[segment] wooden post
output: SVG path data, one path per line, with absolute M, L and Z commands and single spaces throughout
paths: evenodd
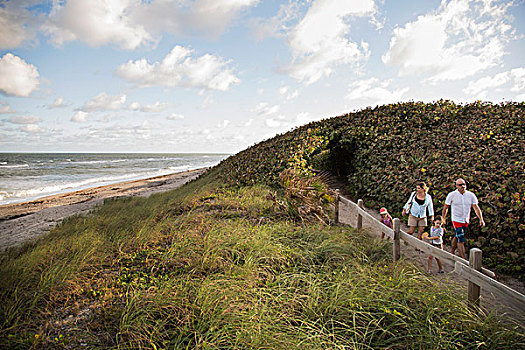
M 335 207 L 334 221 L 335 225 L 339 224 L 339 205 L 340 197 L 339 199 L 340 193 L 339 189 L 336 189 Z
M 473 307 L 475 306 L 479 309 L 480 303 L 480 286 L 473 283 L 474 282 L 468 281 L 468 300 L 469 306 Z M 482 263 L 482 251 L 477 248 L 471 248 L 469 256 L 469 266 L 476 270 L 481 271 Z
M 400 219 L 396 218 L 394 218 L 393 223 L 393 258 L 394 262 L 397 262 L 400 258 L 400 233 L 401 223 Z
M 357 229 L 360 230 L 362 229 L 362 224 L 363 218 L 360 212 L 358 210 L 357 223 Z M 364 209 L 364 203 L 362 199 L 358 199 L 358 201 L 357 203 L 359 208 Z

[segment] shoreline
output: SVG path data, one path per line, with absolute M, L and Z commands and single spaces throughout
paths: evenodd
M 138 180 L 127 181 L 70 192 L 52 195 L 26 202 L 0 205 L 0 251 L 10 248 L 40 237 L 64 219 L 72 215 L 86 215 L 97 205 L 102 203 L 104 199 L 128 196 L 148 196 L 154 193 L 163 192 L 177 188 L 204 173 L 208 168 L 198 169 L 164 175 Z

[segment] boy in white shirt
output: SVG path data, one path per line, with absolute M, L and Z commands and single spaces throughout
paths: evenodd
M 453 225 L 455 236 L 452 241 L 452 254 L 454 254 L 457 245 L 457 250 L 462 258 L 466 259 L 465 252 L 465 245 L 466 240 L 465 236 L 469 221 L 471 208 L 473 208 L 480 221 L 480 225 L 484 228 L 485 224 L 481 210 L 478 204 L 478 200 L 475 194 L 466 190 L 466 183 L 464 179 L 457 179 L 456 184 L 457 190 L 449 193 L 446 198 L 444 207 L 442 212 L 443 224 L 444 225 L 447 217 L 449 206 L 451 209 L 452 225 Z

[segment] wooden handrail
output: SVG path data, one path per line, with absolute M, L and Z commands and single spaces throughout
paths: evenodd
M 470 266 L 468 261 L 451 253 L 433 246 L 433 245 L 419 239 L 399 229 L 399 219 L 394 218 L 394 230 L 388 227 L 364 210 L 364 206 L 361 199 L 359 205 L 340 195 L 338 197 L 341 202 L 354 208 L 357 212 L 357 222 L 360 229 L 366 221 L 362 218 L 367 218 L 372 229 L 378 232 L 383 232 L 388 236 L 393 239 L 394 246 L 393 250 L 394 262 L 399 258 L 399 240 L 403 240 L 411 246 L 450 263 L 455 267 L 454 272 L 469 281 L 469 299 L 477 304 L 479 301 L 479 288 L 482 288 L 490 292 L 498 295 L 505 303 L 518 310 L 525 313 L 525 295 L 495 280 L 495 273 L 489 269 L 483 268 L 479 271 Z M 478 258 L 474 259 L 475 264 L 479 264 Z M 340 210 L 339 204 L 336 211 Z M 339 219 L 339 211 L 337 214 Z M 476 248 L 472 250 L 480 250 Z
M 401 231 L 400 238 L 408 243 L 415 248 L 416 248 L 443 259 L 453 265 L 456 261 L 468 265 L 468 261 L 458 256 L 452 254 L 444 250 L 434 247 L 430 244 L 416 238 L 404 231 Z M 355 207 L 360 215 L 366 217 L 374 223 L 377 231 L 385 232 L 386 235 L 393 239 L 394 230 L 383 224 L 377 219 L 361 208 L 355 203 L 340 195 L 340 200 L 344 203 Z M 490 277 L 495 278 L 496 274 L 492 271 L 482 267 L 482 273 Z
M 519 292 L 494 279 L 490 278 L 478 271 L 460 262 L 455 262 L 455 273 L 469 281 L 472 282 L 491 293 L 496 294 L 508 305 L 513 308 L 525 313 L 525 296 Z

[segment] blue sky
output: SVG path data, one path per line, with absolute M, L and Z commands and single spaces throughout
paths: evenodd
M 429 102 L 443 98 L 462 103 L 480 100 L 497 102 L 525 100 L 525 1 L 458 0 L 450 1 L 321 0 L 301 1 L 215 0 L 78 0 L 50 1 L 26 0 L 0 1 L 0 151 L 39 152 L 237 152 L 255 143 L 309 122 L 381 104 L 412 100 Z

